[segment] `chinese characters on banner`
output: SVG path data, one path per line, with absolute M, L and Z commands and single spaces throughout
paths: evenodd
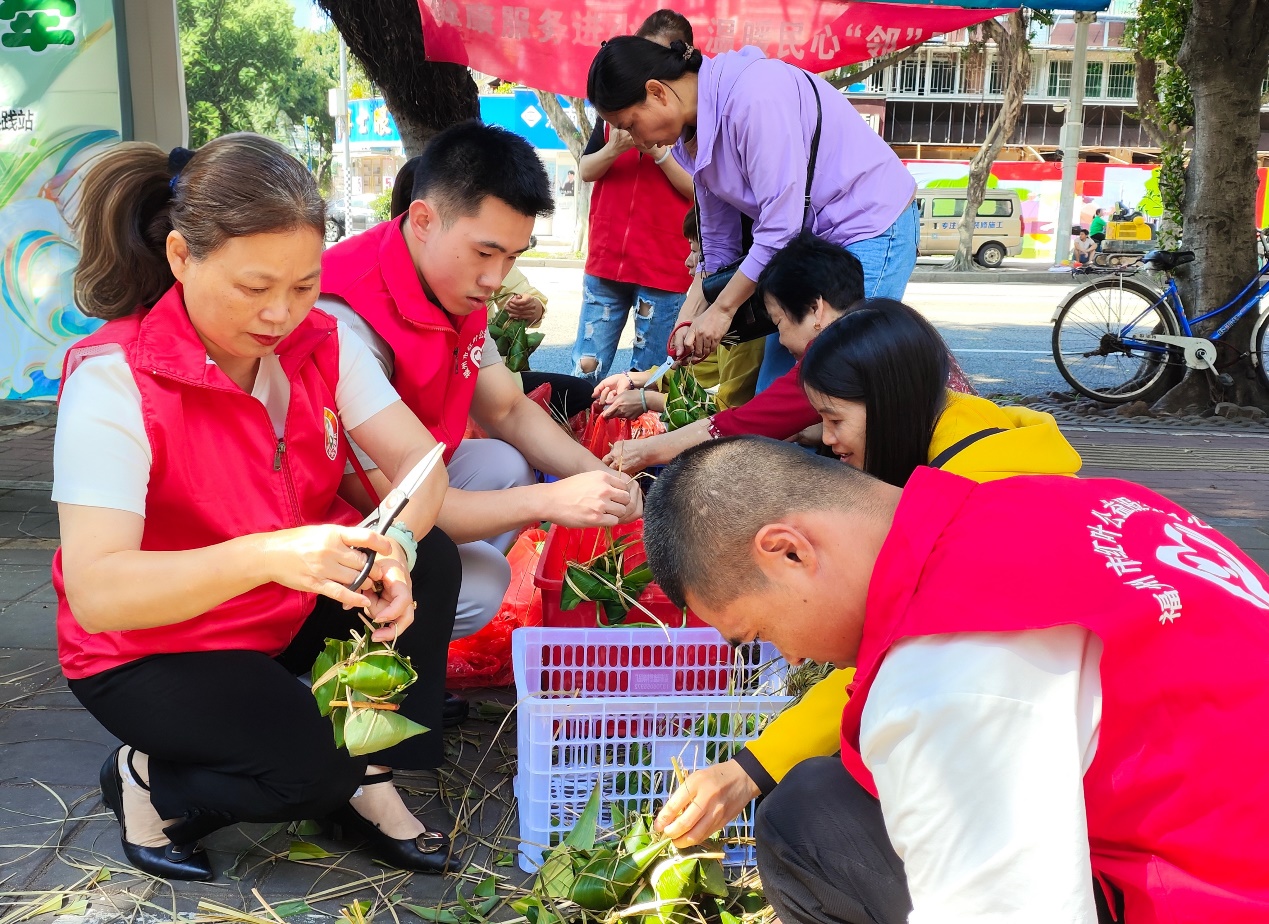
M 0 45 L 7 48 L 25 48 L 37 53 L 45 51 L 51 45 L 73 45 L 76 39 L 75 34 L 62 20 L 76 16 L 77 8 L 76 0 L 0 0 Z
M 543 90 L 584 97 L 589 66 L 601 43 L 612 36 L 632 33 L 656 7 L 648 2 L 561 0 L 513 0 L 509 3 L 418 0 L 422 17 L 425 47 L 429 60 L 464 64 L 488 74 Z M 671 5 L 693 23 L 697 46 L 709 56 L 754 44 L 765 52 L 816 73 L 861 62 L 1009 12 L 1011 8 L 973 10 L 888 3 L 748 0 L 685 0 Z

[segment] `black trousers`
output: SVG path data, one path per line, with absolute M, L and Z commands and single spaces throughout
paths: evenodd
M 141 659 L 67 684 L 82 704 L 115 737 L 150 756 L 151 800 L 162 818 L 185 820 L 168 833 L 176 843 L 189 843 L 220 827 L 238 822 L 276 822 L 322 817 L 351 798 L 370 762 L 407 770 L 437 767 L 443 758 L 442 714 L 447 653 L 462 579 L 457 546 L 437 528 L 421 539 L 412 579 L 417 608 L 414 623 L 397 641 L 397 649 L 410 657 L 419 677 L 400 706 L 402 714 L 432 730 L 370 757 L 353 757 L 335 746 L 330 718 L 321 716 L 311 690 L 296 677 L 309 671 L 326 638 L 344 638 L 362 626 L 357 612 L 322 596 L 287 649 L 275 658 L 257 651 L 239 650 L 163 654 Z
M 759 865 L 765 895 L 784 924 L 905 924 L 912 908 L 902 861 L 894 851 L 885 828 L 879 803 L 850 776 L 837 757 L 821 757 L 799 763 L 760 804 L 755 827 Z M 1123 921 L 1122 896 L 1116 896 L 1117 918 L 1112 918 L 1099 884 L 1093 884 L 1100 922 Z
M 526 394 L 545 383 L 550 383 L 552 390 L 550 405 L 558 417 L 565 420 L 591 407 L 594 384 L 582 378 L 567 375 L 527 370 L 521 373 L 523 388 Z

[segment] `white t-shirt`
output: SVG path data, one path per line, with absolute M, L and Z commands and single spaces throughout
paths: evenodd
M 151 448 L 145 432 L 140 393 L 121 347 L 86 359 L 63 386 L 55 437 L 53 501 L 60 503 L 124 510 L 143 516 L 152 460 Z M 339 324 L 339 377 L 335 395 L 337 410 L 345 429 L 352 430 L 400 399 L 362 340 Z M 282 435 L 291 387 L 275 354 L 262 358 L 252 393 L 267 409 L 276 435 Z
M 1100 639 L 1080 626 L 1009 633 L 969 633 L 915 638 L 900 642 L 885 656 L 861 715 L 860 752 L 876 783 L 887 831 L 904 865 L 914 908 L 908 924 L 956 924 L 987 921 L 1008 924 L 1097 924 L 1082 780 L 1095 755 L 1101 715 Z

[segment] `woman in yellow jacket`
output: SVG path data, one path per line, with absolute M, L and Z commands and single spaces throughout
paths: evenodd
M 981 482 L 1028 474 L 1076 474 L 1082 461 L 1059 430 L 1052 415 L 1017 407 L 1000 407 L 985 399 L 947 390 L 948 350 L 939 333 L 917 311 L 898 301 L 878 298 L 860 301 L 813 340 L 802 362 L 799 380 L 823 422 L 823 443 L 841 460 L 900 487 L 919 465 L 929 465 Z M 704 815 L 689 831 L 668 830 L 679 844 L 703 841 L 740 813 L 750 800 L 773 789 L 791 768 L 807 758 L 832 755 L 839 749 L 839 726 L 854 668 L 834 670 L 731 760 L 694 773 L 687 782 Z

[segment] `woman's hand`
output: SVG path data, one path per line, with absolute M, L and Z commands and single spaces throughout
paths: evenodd
M 789 437 L 786 441 L 792 442 L 805 447 L 816 448 L 822 444 L 823 440 L 823 423 L 818 423 L 810 426 Z
M 622 129 L 614 128 L 610 128 L 610 135 L 606 146 L 615 154 L 621 154 L 635 147 L 636 145 L 633 136 L 628 132 Z
M 391 557 L 378 556 L 362 589 L 367 596 L 371 596 L 372 602 L 366 612 L 371 621 L 378 626 L 371 634 L 372 641 L 391 642 L 401 635 L 413 622 L 416 605 L 413 598 L 411 577 L 404 563 L 409 559 L 396 539 L 389 539 L 395 551 Z
M 545 305 L 536 297 L 526 294 L 516 294 L 507 300 L 504 307 L 511 318 L 527 322 L 531 324 L 539 322 L 545 313 Z
M 663 464 L 666 460 L 658 450 L 661 435 L 641 439 L 616 441 L 602 461 L 610 467 L 628 474 L 635 474 L 655 465 Z
M 711 306 L 694 321 L 691 326 L 680 331 L 684 335 L 682 339 L 683 348 L 691 353 L 697 361 L 705 359 L 715 350 L 730 328 L 733 318 L 715 306 Z
M 593 391 L 592 398 L 606 405 L 619 395 L 633 388 L 641 388 L 651 376 L 650 372 L 633 371 L 628 373 L 619 373 L 611 375 L 600 381 Z
M 606 418 L 612 418 L 635 419 L 650 410 L 660 413 L 664 410 L 665 402 L 664 396 L 656 392 L 650 392 L 638 389 L 624 391 L 607 402 L 602 412 L 602 416 Z
M 671 838 L 676 846 L 681 848 L 699 844 L 707 840 L 740 814 L 749 803 L 760 794 L 760 790 L 736 760 L 729 760 L 692 773 L 672 795 L 656 818 L 654 824 L 655 830 Z
M 389 609 L 379 608 L 380 613 L 387 613 L 385 621 L 394 621 L 406 605 L 399 598 L 397 589 L 383 599 L 371 589 L 369 581 L 383 581 L 386 595 L 391 580 L 400 583 L 400 575 L 392 575 L 391 564 L 403 571 L 403 566 L 393 558 L 401 553 L 399 545 L 393 540 L 366 528 L 330 525 L 315 525 L 268 533 L 263 536 L 263 551 L 270 580 L 294 590 L 324 595 L 341 603 L 347 608 L 363 607 L 373 610 L 381 599 L 393 605 Z M 346 587 L 358 577 L 367 558 L 360 548 L 373 549 L 378 557 L 366 582 L 357 592 Z M 407 597 L 410 590 L 407 574 L 405 581 Z

